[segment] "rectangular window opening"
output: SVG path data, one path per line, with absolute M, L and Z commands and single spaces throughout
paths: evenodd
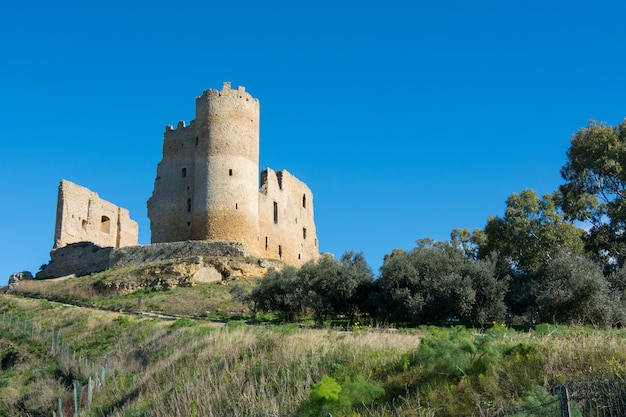
M 278 206 L 277 202 L 274 202 L 273 205 L 273 214 L 274 224 L 277 224 L 278 222 Z

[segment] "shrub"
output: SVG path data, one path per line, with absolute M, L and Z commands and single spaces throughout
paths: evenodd
M 325 417 L 330 414 L 337 414 L 346 415 L 355 408 L 359 408 L 371 403 L 375 400 L 382 397 L 385 393 L 383 388 L 373 383 L 367 381 L 362 377 L 357 377 L 354 381 L 348 380 L 341 385 L 333 378 L 327 375 L 323 375 L 320 381 L 314 385 L 310 393 L 310 397 L 309 401 L 305 402 L 300 409 L 300 415 L 311 417 Z

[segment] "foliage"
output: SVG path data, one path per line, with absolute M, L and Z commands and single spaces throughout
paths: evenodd
M 381 275 L 378 281 L 379 313 L 381 318 L 387 321 L 410 321 L 415 323 L 438 322 L 454 319 L 480 324 L 502 319 L 506 310 L 503 300 L 507 285 L 505 279 L 498 279 L 495 275 L 495 263 L 489 260 L 481 261 L 474 261 L 464 256 L 462 250 L 445 243 L 432 244 L 421 240 L 417 247 L 410 252 L 396 251 L 386 257 L 381 269 Z
M 304 265 L 298 270 L 287 265 L 282 271 L 271 270 L 264 278 L 260 279 L 252 290 L 248 298 L 253 304 L 255 310 L 267 312 L 272 311 L 278 313 L 284 319 L 290 321 L 303 315 L 308 310 L 312 310 L 317 321 L 321 323 L 326 319 L 345 314 L 349 316 L 350 320 L 362 310 L 374 280 L 372 272 L 361 253 L 346 252 L 339 262 L 328 256 L 322 256 L 316 261 L 312 261 Z
M 545 275 L 539 283 L 539 291 L 537 301 L 543 320 L 548 322 L 569 323 L 590 323 L 598 325 L 606 325 L 612 323 L 613 313 L 613 304 L 610 294 L 609 283 L 602 273 L 602 268 L 587 258 L 580 256 L 562 255 L 548 262 L 545 271 Z
M 362 309 L 367 297 L 367 293 L 374 281 L 373 274 L 362 253 L 345 252 L 339 262 L 327 256 L 322 256 L 318 261 L 305 264 L 298 273 L 302 280 L 308 283 L 309 303 L 310 308 L 314 311 L 317 321 L 321 323 L 324 319 L 343 315 L 348 315 L 350 323 Z
M 590 222 L 592 226 L 586 241 L 588 249 L 607 262 L 615 258 L 621 266 L 626 258 L 626 173 L 624 167 L 626 160 L 626 119 L 617 126 L 611 126 L 591 120 L 587 127 L 579 130 L 572 138 L 567 154 L 567 161 L 561 170 L 561 174 L 566 183 L 560 187 L 561 205 L 569 218 Z
M 312 417 L 315 416 L 325 417 L 329 414 L 334 415 L 346 415 L 355 408 L 359 408 L 359 406 L 368 404 L 381 397 L 385 394 L 385 390 L 376 384 L 367 381 L 361 376 L 352 381 L 348 379 L 347 381 L 340 385 L 335 379 L 327 375 L 323 375 L 320 381 L 315 384 L 311 390 L 309 400 L 301 405 L 299 415 Z
M 532 385 L 522 398 L 519 399 L 511 408 L 513 411 L 509 414 L 513 417 L 541 417 L 547 415 L 561 415 L 561 408 L 558 395 L 549 393 L 542 387 L 538 385 Z
M 484 229 L 485 238 L 479 247 L 477 252 L 479 258 L 486 258 L 495 252 L 516 271 L 524 273 L 531 273 L 546 265 L 548 261 L 561 253 L 567 253 L 579 254 L 583 253 L 583 231 L 565 220 L 563 214 L 559 212 L 555 196 L 545 195 L 540 199 L 533 190 L 527 189 L 518 194 L 514 193 L 507 198 L 504 217 L 490 217 Z
M 250 296 L 256 310 L 265 312 L 272 311 L 277 313 L 284 319 L 288 321 L 292 321 L 304 314 L 306 306 L 307 288 L 307 283 L 297 274 L 298 270 L 291 266 L 286 266 L 281 272 L 271 268 L 264 278 L 260 279 L 252 290 Z

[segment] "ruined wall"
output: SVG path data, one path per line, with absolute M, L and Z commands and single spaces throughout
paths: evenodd
M 261 257 L 279 259 L 289 264 L 299 266 L 308 261 L 318 259 L 319 251 L 313 212 L 313 196 L 311 191 L 304 183 L 288 172 L 284 170 L 276 172 L 268 168 L 261 173 L 261 186 L 259 196 L 259 215 L 261 244 L 259 248 Z
M 163 157 L 157 168 L 157 174 L 153 193 L 148 202 L 148 215 L 151 221 L 151 239 L 152 243 L 192 240 L 192 204 L 194 197 L 194 158 L 196 138 L 195 125 L 193 121 L 188 127 L 181 120 L 175 130 L 172 126 L 167 126 L 164 134 L 163 149 Z
M 63 247 L 71 243 L 82 242 L 91 242 L 98 246 L 119 248 L 125 246 L 137 245 L 138 239 L 138 224 L 131 219 L 128 211 L 100 198 L 95 192 L 66 180 L 62 180 L 59 186 L 57 208 L 54 249 Z

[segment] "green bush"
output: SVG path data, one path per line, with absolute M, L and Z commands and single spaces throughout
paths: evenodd
M 195 325 L 195 321 L 191 319 L 187 318 L 180 318 L 182 319 L 178 319 L 172 323 L 169 327 L 172 329 L 180 328 L 185 327 L 191 327 Z
M 340 385 L 335 379 L 327 375 L 323 375 L 320 381 L 314 385 L 310 393 L 310 399 L 301 406 L 299 415 L 307 417 L 325 417 L 330 414 L 345 415 L 356 409 L 361 408 L 384 396 L 385 390 L 381 387 L 371 382 L 366 381 L 363 377 L 357 377 L 354 381 L 348 380 Z

